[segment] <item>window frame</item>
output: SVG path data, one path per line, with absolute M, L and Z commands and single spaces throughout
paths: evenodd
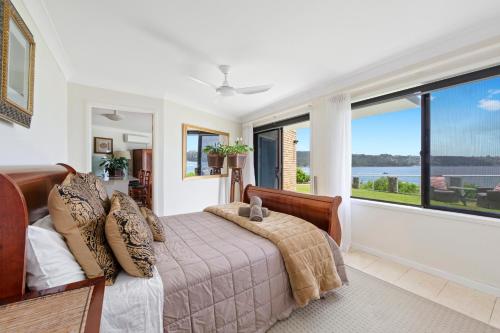
M 404 206 L 419 207 L 426 209 L 445 211 L 472 215 L 476 215 L 496 218 L 500 218 L 500 213 L 494 213 L 440 206 L 431 205 L 430 198 L 430 148 L 431 140 L 430 129 L 432 124 L 430 119 L 431 113 L 431 103 L 430 94 L 434 91 L 459 85 L 490 78 L 500 75 L 500 65 L 495 66 L 421 85 L 382 95 L 356 102 L 351 103 L 351 109 L 354 110 L 368 106 L 386 102 L 406 96 L 411 95 L 417 95 L 421 96 L 421 103 L 420 107 L 421 113 L 421 149 L 420 153 L 421 161 L 421 201 L 420 205 L 415 205 L 395 202 L 391 201 L 371 199 L 353 196 L 351 198 L 362 200 L 387 203 Z
M 268 132 L 274 130 L 278 130 L 279 132 L 279 172 L 279 189 L 281 190 L 283 187 L 283 127 L 294 124 L 304 122 L 310 120 L 310 115 L 308 111 L 307 113 L 266 124 L 258 127 L 254 127 L 253 132 L 254 165 L 255 175 L 255 180 L 256 184 L 259 184 L 258 173 L 258 134 Z

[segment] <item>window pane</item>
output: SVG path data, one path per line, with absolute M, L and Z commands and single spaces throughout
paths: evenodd
M 204 147 L 210 145 L 212 146 L 217 143 L 221 143 L 221 136 L 218 134 L 209 133 L 196 130 L 188 130 L 186 140 L 187 149 L 186 156 L 186 165 L 185 176 L 187 177 L 211 175 L 211 169 L 208 164 L 207 154 L 203 150 Z
M 420 125 L 421 121 L 420 98 L 412 95 L 359 109 L 353 110 L 352 133 L 352 196 L 355 197 L 415 205 L 420 205 L 420 150 L 421 134 Z
M 478 211 L 493 213 L 500 213 L 500 77 L 496 77 L 436 91 L 431 94 L 431 168 L 430 191 L 431 205 L 450 207 L 456 209 Z
M 279 189 L 280 185 L 279 172 L 280 163 L 279 159 L 280 149 L 280 129 L 274 129 L 272 130 L 257 134 L 257 162 L 258 160 L 257 169 L 257 185 L 263 187 Z
M 309 121 L 306 121 L 283 127 L 283 189 L 286 190 L 295 191 L 303 193 L 311 193 L 310 178 L 310 125 Z

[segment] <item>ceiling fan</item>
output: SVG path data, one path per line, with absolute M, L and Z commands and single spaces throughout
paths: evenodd
M 107 113 L 101 115 L 111 120 L 114 121 L 119 121 L 123 119 L 123 116 L 118 114 L 117 110 L 114 110 L 113 113 Z
M 272 88 L 272 84 L 238 88 L 229 85 L 228 76 L 230 72 L 230 65 L 219 65 L 218 67 L 224 76 L 224 80 L 220 86 L 215 85 L 199 79 L 197 78 L 189 77 L 194 81 L 212 88 L 215 89 L 216 93 L 220 95 L 225 97 L 229 96 L 233 96 L 236 94 L 256 94 L 265 92 Z

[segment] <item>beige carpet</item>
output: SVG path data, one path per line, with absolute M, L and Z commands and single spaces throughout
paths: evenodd
M 357 270 L 348 267 L 348 276 L 351 284 L 342 288 L 325 299 L 319 300 L 302 309 L 297 310 L 286 320 L 277 322 L 268 332 L 272 333 L 291 332 L 370 333 L 462 333 L 500 333 L 497 329 L 438 304 L 409 292 Z

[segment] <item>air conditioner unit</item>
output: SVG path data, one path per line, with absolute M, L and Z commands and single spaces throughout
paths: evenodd
M 150 138 L 146 136 L 139 135 L 133 134 L 124 134 L 124 142 L 129 143 L 150 144 Z

